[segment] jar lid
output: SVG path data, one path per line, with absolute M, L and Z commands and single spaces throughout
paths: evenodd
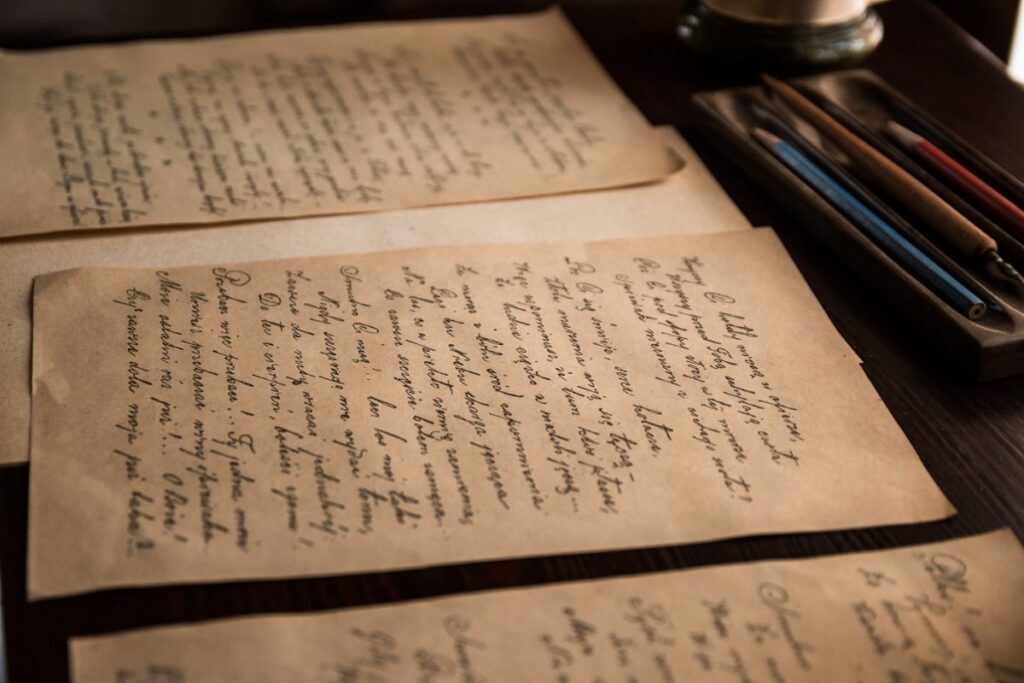
M 776 25 L 809 24 L 820 25 L 837 24 L 851 21 L 862 15 L 867 9 L 867 0 L 702 0 L 705 6 L 722 15 L 745 22 Z

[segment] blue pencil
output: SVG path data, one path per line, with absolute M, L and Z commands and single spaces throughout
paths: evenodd
M 774 155 L 803 180 L 838 208 L 846 217 L 871 238 L 893 258 L 943 298 L 957 310 L 972 320 L 981 317 L 987 310 L 985 302 L 926 254 L 909 241 L 897 230 L 848 192 L 789 143 L 762 129 L 754 129 L 753 134 Z

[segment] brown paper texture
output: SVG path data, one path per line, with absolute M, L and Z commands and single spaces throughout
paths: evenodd
M 240 681 L 300 683 L 442 681 L 828 681 L 832 682 L 945 680 L 1010 681 L 1024 679 L 1024 621 L 1018 600 L 1024 592 L 1024 552 L 1010 531 L 921 546 L 813 559 L 754 563 L 489 593 L 311 615 L 254 617 L 153 629 L 71 641 L 73 683 L 135 682 L 175 683 Z
M 218 258 L 233 262 L 446 244 L 556 240 L 565 241 L 694 232 L 716 232 L 750 227 L 747 221 L 673 127 L 656 129 L 684 166 L 665 181 L 628 188 L 487 203 L 423 208 L 373 214 L 316 217 L 175 230 L 123 231 L 45 237 L 8 241 L 0 251 L 0 381 L 8 390 L 0 394 L 0 465 L 27 462 L 29 453 L 31 314 L 32 278 L 45 273 L 85 266 L 167 266 L 204 263 Z
M 915 522 L 946 517 L 953 511 L 884 407 L 771 229 L 705 235 L 580 243 L 448 247 L 188 268 L 76 270 L 38 277 L 35 285 L 29 565 L 29 593 L 38 598 L 114 586 L 367 571 L 484 559 L 670 544 L 748 534 Z
M 0 183 L 5 209 L 0 220 L 0 237 L 92 228 L 220 222 L 245 219 L 347 213 L 528 196 L 629 185 L 661 179 L 674 170 L 650 126 L 612 82 L 559 11 L 516 16 L 364 25 L 271 32 L 242 36 L 151 42 L 3 55 L 0 70 L 5 96 L 0 102 L 0 144 L 5 154 Z

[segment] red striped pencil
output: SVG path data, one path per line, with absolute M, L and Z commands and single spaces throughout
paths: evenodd
M 920 135 L 893 121 L 889 121 L 887 127 L 893 138 L 949 184 L 971 198 L 1005 226 L 1011 229 L 1018 239 L 1024 239 L 1024 211 L 935 145 Z

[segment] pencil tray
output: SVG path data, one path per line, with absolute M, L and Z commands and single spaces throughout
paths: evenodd
M 886 306 L 896 308 L 909 328 L 922 338 L 922 346 L 942 356 L 942 367 L 980 382 L 1024 373 L 1024 293 L 979 264 L 967 263 L 926 231 L 916 229 L 914 220 L 897 206 L 890 207 L 906 219 L 901 224 L 913 240 L 950 272 L 989 301 L 988 311 L 976 320 L 969 319 L 912 276 L 827 201 L 753 139 L 749 131 L 761 124 L 752 107 L 756 103 L 786 121 L 822 152 L 835 159 L 834 148 L 813 129 L 759 85 L 695 94 L 696 123 L 714 142 L 739 161 L 746 174 L 784 201 L 797 222 L 860 275 Z M 888 120 L 895 120 L 923 133 L 1013 201 L 1024 207 L 1024 184 L 908 100 L 870 71 L 857 69 L 812 76 L 790 81 L 826 97 L 852 115 L 866 129 L 878 135 L 874 143 L 899 160 L 908 170 L 995 239 L 1005 260 L 1024 268 L 1024 245 L 960 198 L 883 138 L 880 132 Z

